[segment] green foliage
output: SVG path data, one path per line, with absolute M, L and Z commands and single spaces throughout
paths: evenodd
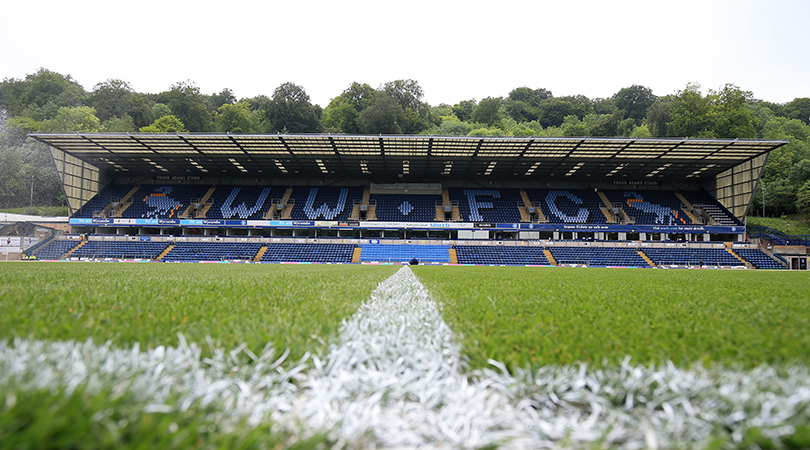
M 545 89 L 533 89 L 526 87 L 520 87 L 511 91 L 504 102 L 504 108 L 507 114 L 517 122 L 528 122 L 538 120 L 540 115 L 540 103 L 541 101 L 552 97 L 552 93 Z
M 645 117 L 650 106 L 654 104 L 657 98 L 652 92 L 652 90 L 646 87 L 638 85 L 620 89 L 612 98 L 617 108 L 625 112 L 624 117 L 640 121 Z
M 710 99 L 703 97 L 700 91 L 700 85 L 695 83 L 689 83 L 685 89 L 677 92 L 673 99 L 673 103 L 670 111 L 671 117 L 670 127 L 672 135 L 686 137 L 713 137 L 708 134 L 714 135 L 710 129 L 710 120 L 709 116 L 711 108 Z
M 200 90 L 192 81 L 188 80 L 187 81 L 175 83 L 166 95 L 168 99 L 168 106 L 176 117 L 187 127 L 188 131 L 197 132 L 201 132 L 212 131 L 212 116 L 208 109 Z
M 503 99 L 499 97 L 487 97 L 482 100 L 475 108 L 472 113 L 472 121 L 484 124 L 490 126 L 495 125 L 501 118 L 501 108 L 503 104 Z
M 31 215 L 53 217 L 65 217 L 71 215 L 68 206 L 36 206 L 32 207 L 13 208 L 6 208 L 0 209 L 0 212 L 12 214 Z
M 153 116 L 156 120 L 169 115 L 172 115 L 172 112 L 168 105 L 161 103 L 156 103 L 152 106 L 151 111 Z
M 334 98 L 326 108 L 325 108 L 322 121 L 325 128 L 336 132 L 349 133 L 359 133 L 359 128 L 358 123 L 359 113 L 352 104 L 350 100 L 342 96 L 339 96 Z
M 785 106 L 785 113 L 788 118 L 801 120 L 805 124 L 810 124 L 810 98 L 796 98 Z
M 810 337 L 804 331 L 810 316 L 805 304 L 810 278 L 798 272 L 619 269 L 532 268 L 516 267 L 451 267 L 417 266 L 412 269 L 442 306 L 442 313 L 451 328 L 463 336 L 463 350 L 473 368 L 487 367 L 489 359 L 505 362 L 509 368 L 554 364 L 570 364 L 577 361 L 618 364 L 629 354 L 635 364 L 660 363 L 670 359 L 677 365 L 688 365 L 700 361 L 708 364 L 753 367 L 761 363 L 780 364 L 795 360 L 807 364 L 810 356 L 805 350 L 810 343 Z
M 404 122 L 404 113 L 391 96 L 380 92 L 375 98 L 374 104 L 362 111 L 358 120 L 358 124 L 361 132 L 368 134 L 400 134 L 404 132 L 401 122 Z
M 453 114 L 462 121 L 467 122 L 472 120 L 472 114 L 476 107 L 477 107 L 477 103 L 475 99 L 461 101 L 452 107 Z
M 748 227 L 768 227 L 779 231 L 787 235 L 810 235 L 810 222 L 794 217 L 787 216 L 783 218 L 779 217 L 775 218 L 754 216 L 748 216 L 746 219 Z
M 255 131 L 248 103 L 240 102 L 235 104 L 225 103 L 217 109 L 215 116 L 215 120 L 217 131 L 221 132 L 240 133 L 250 133 Z
M 106 81 L 95 85 L 92 92 L 88 96 L 85 103 L 96 110 L 98 118 L 102 121 L 106 121 L 112 118 L 120 118 L 130 113 L 133 108 L 133 95 L 134 91 L 131 85 L 127 82 L 117 79 L 109 79 Z
M 130 116 L 125 114 L 122 118 L 115 117 L 111 118 L 105 122 L 102 123 L 101 128 L 104 132 L 133 132 L 138 130 L 134 121 Z
M 154 123 L 139 130 L 140 132 L 159 133 L 165 133 L 176 132 L 180 133 L 188 131 L 182 121 L 174 115 L 168 115 L 159 118 Z
M 39 131 L 44 132 L 99 132 L 101 129 L 101 123 L 99 119 L 95 114 L 95 109 L 87 106 L 82 106 L 78 107 L 61 107 L 54 118 L 46 120 L 41 124 Z
M 0 103 L 12 116 L 25 115 L 26 110 L 30 108 L 43 108 L 51 104 L 54 108 L 65 107 L 80 107 L 86 95 L 84 89 L 69 75 L 64 75 L 41 68 L 36 73 L 27 75 L 24 80 L 10 79 L 4 79 L 0 86 Z
M 539 108 L 540 112 L 539 117 L 539 122 L 544 128 L 561 126 L 566 117 L 574 115 L 581 119 L 589 112 L 587 105 L 577 104 L 571 101 L 570 98 L 548 98 L 540 102 Z
M 48 147 L 33 140 L 27 140 L 23 138 L 19 139 L 0 139 L 0 158 L 3 162 L 2 175 L 0 179 L 0 207 L 5 208 L 28 207 L 32 204 L 54 206 L 64 204 L 64 195 Z
M 274 90 L 274 94 L 267 107 L 267 118 L 272 125 L 273 131 L 293 133 L 318 132 L 320 128 L 320 117 L 321 111 L 310 103 L 310 99 L 303 87 L 287 81 Z
M 232 90 L 228 88 L 225 88 L 219 93 L 211 95 L 206 97 L 207 104 L 209 109 L 213 111 L 217 110 L 221 107 L 225 105 L 233 105 L 237 103 L 237 100 Z
M 144 347 L 178 344 L 177 333 L 183 333 L 189 342 L 203 343 L 209 335 L 218 347 L 232 349 L 245 342 L 257 355 L 269 342 L 280 353 L 290 348 L 290 361 L 297 361 L 308 351 L 322 352 L 336 334 L 342 319 L 351 315 L 377 284 L 397 270 L 396 266 L 344 266 L 318 265 L 306 266 L 226 264 L 108 264 L 30 263 L 3 263 L 0 288 L 0 340 L 18 336 L 49 340 L 85 340 L 91 337 L 96 343 L 111 340 L 115 345 L 128 346 L 138 342 Z
M 807 220 L 810 220 L 810 180 L 804 183 L 798 190 L 796 194 L 796 208 L 798 212 L 804 215 Z M 810 163 L 810 160 L 804 160 L 809 163 Z

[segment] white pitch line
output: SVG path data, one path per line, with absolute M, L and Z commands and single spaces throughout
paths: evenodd
M 217 348 L 209 358 L 201 359 L 200 347 L 181 338 L 178 346 L 141 351 L 138 345 L 126 350 L 89 342 L 49 342 L 19 339 L 0 342 L 0 386 L 13 394 L 0 407 L 11 407 L 15 390 L 86 386 L 91 393 L 107 388 L 116 393 L 126 391 L 145 404 L 145 411 L 155 413 L 181 411 L 200 405 L 218 405 L 219 414 L 211 419 L 223 432 L 245 417 L 253 425 L 271 418 L 276 429 L 286 429 L 295 438 L 305 438 L 325 431 L 338 447 L 363 448 L 445 447 L 470 448 L 498 442 L 506 448 L 591 448 L 604 445 L 627 449 L 689 447 L 705 447 L 716 432 L 728 430 L 732 440 L 740 443 L 748 429 L 757 427 L 763 436 L 778 440 L 810 422 L 810 373 L 806 365 L 791 365 L 777 369 L 765 366 L 749 370 L 696 367 L 682 370 L 669 363 L 658 367 L 632 366 L 627 359 L 620 366 L 601 369 L 580 365 L 543 367 L 535 372 L 519 371 L 513 376 L 502 370 L 485 370 L 465 375 L 458 344 L 426 289 L 406 266 L 382 283 L 341 328 L 339 341 L 322 360 L 316 358 L 283 367 L 270 347 L 257 357 L 241 346 L 229 352 Z
M 520 438 L 528 433 L 513 418 L 515 411 L 507 398 L 484 384 L 471 384 L 460 371 L 460 347 L 428 292 L 408 267 L 404 266 L 395 275 L 384 281 L 360 307 L 356 314 L 341 329 L 339 343 L 331 349 L 324 364 L 316 364 L 317 369 L 310 372 L 304 393 L 298 400 L 297 410 L 314 429 L 337 429 L 342 439 L 355 441 L 372 432 L 384 446 L 449 445 L 453 447 L 476 447 L 493 442 Z

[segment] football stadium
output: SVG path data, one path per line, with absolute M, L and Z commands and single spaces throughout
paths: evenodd
M 121 133 L 34 133 L 29 136 L 49 146 L 70 207 L 69 232 L 56 232 L 25 251 L 27 261 L 4 263 L 0 299 L 0 399 L 0 448 L 569 448 L 674 449 L 805 448 L 810 447 L 810 349 L 806 244 L 748 233 L 744 220 L 769 153 L 788 141 L 728 139 L 487 137 L 414 135 Z

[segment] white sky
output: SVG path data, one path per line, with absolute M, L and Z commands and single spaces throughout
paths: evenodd
M 238 98 L 267 94 L 288 80 L 304 87 L 314 103 L 325 106 L 355 80 L 376 87 L 390 80 L 417 79 L 431 105 L 506 95 L 515 87 L 547 88 L 556 96 L 581 94 L 591 98 L 611 96 L 620 89 L 637 83 L 651 88 L 656 95 L 666 95 L 684 88 L 688 82 L 699 82 L 705 91 L 733 83 L 760 99 L 781 103 L 800 97 L 810 97 L 810 0 L 594 1 L 383 1 L 203 1 L 81 1 L 1 0 L 0 5 L 0 78 L 21 78 L 41 67 L 74 77 L 87 90 L 110 77 L 129 81 L 136 91 L 154 93 L 168 90 L 175 81 L 192 80 L 208 95 L 230 87 Z

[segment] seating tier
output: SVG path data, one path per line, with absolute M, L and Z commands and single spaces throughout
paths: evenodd
M 282 243 L 278 244 L 269 244 L 267 249 L 261 258 L 261 262 L 305 262 L 328 263 L 350 263 L 355 245 L 351 244 L 310 244 L 288 243 Z
M 44 246 L 36 250 L 33 254 L 39 259 L 59 259 L 71 249 L 80 243 L 76 241 L 58 240 L 53 240 Z
M 261 247 L 261 243 L 233 243 L 211 242 L 178 242 L 161 261 L 171 262 L 194 261 L 249 261 L 253 259 Z
M 104 258 L 139 259 L 155 259 L 168 247 L 169 243 L 163 242 L 117 241 L 89 241 L 71 254 L 71 257 L 103 259 Z
M 407 262 L 414 258 L 421 262 L 450 262 L 449 255 L 450 246 L 446 245 L 412 245 L 404 244 L 400 245 L 394 244 L 360 244 L 361 251 L 360 262 Z
M 644 248 L 643 251 L 652 261 L 658 265 L 699 265 L 722 266 L 740 266 L 745 264 L 723 249 L 717 248 Z
M 398 194 L 371 194 L 369 198 L 376 202 L 376 218 L 381 221 L 402 222 L 431 222 L 435 220 L 436 212 L 436 202 L 442 202 L 442 195 L 420 195 Z
M 601 209 L 605 204 L 595 191 L 586 189 L 525 189 L 530 202 L 539 202 L 549 223 L 574 224 L 604 224 L 608 221 Z M 521 219 L 519 206 L 524 203 L 518 188 L 471 189 L 452 188 L 447 190 L 451 201 L 458 203 L 463 222 L 519 223 Z M 637 224 L 662 225 L 691 225 L 692 221 L 682 210 L 682 203 L 673 191 L 641 190 L 609 190 L 603 192 L 615 206 L 621 206 L 629 216 L 634 217 Z M 301 186 L 293 188 L 291 197 L 295 202 L 290 219 L 310 221 L 317 220 L 339 221 L 349 220 L 354 202 L 362 199 L 364 187 Z M 211 186 L 199 185 L 142 185 L 132 198 L 132 204 L 123 213 L 121 218 L 148 219 L 175 219 L 195 200 L 202 198 Z M 282 198 L 287 188 L 278 186 L 217 186 L 211 197 L 212 206 L 205 215 L 207 219 L 259 220 L 268 209 L 272 198 Z M 376 220 L 393 222 L 430 222 L 435 220 L 435 204 L 443 199 L 440 195 L 404 194 L 371 194 L 370 199 L 376 201 Z M 706 210 L 719 224 L 733 226 L 741 223 L 706 192 L 688 192 L 683 194 L 695 207 Z M 111 200 L 123 197 L 132 186 L 111 185 L 105 188 L 73 216 L 77 218 L 91 218 L 94 211 L 102 210 Z
M 543 252 L 543 248 L 535 247 L 523 247 L 481 246 L 468 246 L 455 246 L 459 264 L 505 265 L 551 265 Z
M 584 264 L 590 266 L 598 266 L 649 267 L 645 260 L 639 255 L 636 249 L 630 248 L 579 247 L 550 247 L 549 249 L 558 264 Z
M 758 249 L 734 249 L 735 252 L 744 259 L 752 264 L 756 269 L 784 269 L 785 267 L 779 262 L 775 260 L 760 250 Z

